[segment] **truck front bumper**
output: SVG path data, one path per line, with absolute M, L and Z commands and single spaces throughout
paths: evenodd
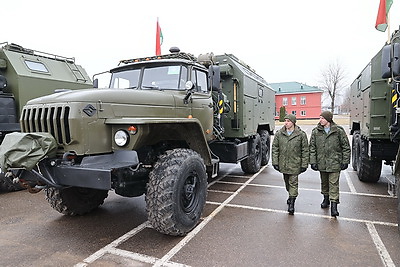
M 90 188 L 104 190 L 111 190 L 111 179 L 113 171 L 123 168 L 137 168 L 139 164 L 138 157 L 136 151 L 117 151 L 111 154 L 91 156 L 87 156 L 83 158 L 80 164 L 73 164 L 69 161 L 58 159 L 49 159 L 47 158 L 39 162 L 38 167 L 39 165 L 40 173 L 34 170 L 28 171 L 24 170 L 19 176 L 20 180 L 27 182 L 36 182 L 59 188 L 72 186 Z

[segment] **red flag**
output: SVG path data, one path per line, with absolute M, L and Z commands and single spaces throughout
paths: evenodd
M 163 41 L 163 37 L 160 25 L 159 24 L 158 19 L 157 17 L 157 21 L 156 36 L 156 55 L 161 55 L 161 46 Z
M 394 0 L 380 0 L 380 2 L 377 16 L 375 28 L 380 31 L 385 32 L 388 26 L 388 14 L 393 1 Z

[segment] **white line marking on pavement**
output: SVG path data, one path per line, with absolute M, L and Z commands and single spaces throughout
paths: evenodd
M 344 174 L 351 193 L 357 193 L 353 183 L 352 182 L 350 178 L 350 176 L 346 170 L 345 169 L 342 173 Z
M 125 257 L 133 259 L 138 261 L 147 263 L 156 264 L 155 266 L 169 266 L 173 267 L 182 266 L 188 266 L 183 264 L 173 263 L 168 261 L 172 256 L 182 248 L 191 238 L 185 243 L 174 253 L 170 252 L 171 256 L 170 257 L 166 257 L 168 254 L 161 259 L 156 258 L 140 254 L 119 249 L 115 248 L 122 243 L 135 235 L 141 231 L 146 228 L 151 228 L 148 221 L 146 221 L 140 225 L 112 242 L 99 250 L 85 259 L 81 262 L 75 265 L 75 267 L 85 267 L 97 260 L 103 256 L 107 253 Z M 230 171 L 234 169 L 233 166 L 226 174 L 218 178 L 218 180 L 214 181 L 208 185 L 208 187 L 215 183 L 220 179 L 222 179 L 228 175 Z M 261 172 L 266 166 L 256 174 L 254 176 Z M 194 230 L 188 235 L 195 236 L 190 234 L 195 231 Z M 182 243 L 181 241 L 178 245 Z M 197 230 L 200 231 L 201 229 Z
M 340 194 L 347 194 L 361 196 L 377 197 L 386 198 L 397 198 L 394 196 L 388 195 L 372 194 L 368 193 L 350 192 L 344 191 L 340 191 Z M 284 186 L 270 185 L 258 184 L 254 184 L 250 183 L 249 186 L 261 187 L 278 188 L 285 189 L 285 187 Z M 304 188 L 299 187 L 298 189 L 300 190 L 309 191 L 315 191 L 320 192 L 320 189 Z M 217 181 L 219 183 L 240 185 L 244 183 L 241 183 L 237 182 Z M 227 191 L 223 191 L 223 192 L 232 193 L 232 192 Z M 211 191 L 219 191 L 217 190 L 208 190 Z
M 396 223 L 385 222 L 379 221 L 373 221 L 360 219 L 344 217 L 337 217 L 336 220 L 349 221 L 353 222 L 366 223 L 370 223 L 378 225 L 382 225 L 394 227 L 396 227 L 399 225 Z M 225 207 L 239 208 L 258 211 L 262 211 L 278 213 L 287 213 L 287 211 L 285 210 L 281 210 L 265 208 L 255 207 L 243 205 L 233 204 L 226 204 Z M 295 212 L 296 215 L 301 215 L 305 216 L 323 218 L 330 219 L 334 219 L 334 218 L 328 215 L 315 214 L 313 213 Z M 221 203 L 217 202 L 207 201 L 207 204 L 217 205 L 221 205 Z
M 85 259 L 80 263 L 76 264 L 75 267 L 84 267 L 98 259 L 108 252 L 109 250 L 114 248 L 118 246 L 120 244 L 138 233 L 148 226 L 148 222 L 146 221 L 140 225 L 130 231 L 112 242 L 99 250 Z
M 380 257 L 384 266 L 391 267 L 395 267 L 395 265 L 390 256 L 378 233 L 375 227 L 372 223 L 366 223 L 368 230 L 375 245 L 378 251 Z
M 195 236 L 222 210 L 233 198 L 237 195 L 253 180 L 268 166 L 263 166 L 257 173 L 252 176 L 237 190 L 222 203 L 220 203 L 218 207 L 208 216 L 195 228 L 189 233 L 173 248 L 159 261 L 153 266 L 163 266 L 165 262 L 169 261 L 173 256 L 177 253 Z
M 227 173 L 222 176 L 217 178 L 217 179 L 213 181 L 208 184 L 208 188 L 216 183 L 220 180 L 224 178 L 230 174 L 230 172 L 236 167 L 231 167 L 227 172 Z

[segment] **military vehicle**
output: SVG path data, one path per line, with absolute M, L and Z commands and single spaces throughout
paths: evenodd
M 376 182 L 380 179 L 382 167 L 382 161 L 389 165 L 393 165 L 395 160 L 399 161 L 400 119 L 400 100 L 399 96 L 400 92 L 400 33 L 398 29 L 393 34 L 389 43 L 384 46 L 373 58 L 351 85 L 350 135 L 352 133 L 352 164 L 353 168 L 357 173 L 359 180 L 367 182 Z M 389 192 L 393 195 L 399 196 L 399 178 L 393 177 L 387 177 L 389 181 Z M 400 202 L 399 204 L 399 222 L 400 220 Z M 399 162 L 394 165 L 399 167 Z M 395 170 L 396 174 L 400 170 Z
M 2 142 L 5 135 L 11 132 L 21 131 L 19 122 L 20 112 L 28 100 L 38 97 L 54 93 L 55 90 L 67 88 L 70 89 L 80 89 L 92 87 L 92 82 L 83 68 L 75 63 L 75 59 L 56 55 L 25 48 L 16 44 L 4 42 L 0 44 L 0 143 Z M 12 191 L 21 188 L 18 185 L 13 183 L 0 174 L 0 190 Z
M 244 173 L 255 173 L 268 163 L 270 155 L 270 136 L 274 131 L 275 94 L 262 77 L 232 54 L 214 55 L 210 53 L 197 57 L 175 48 L 165 55 L 123 60 L 111 71 L 110 88 L 97 88 L 57 93 L 29 101 L 22 111 L 21 122 L 22 131 L 28 135 L 36 134 L 44 140 L 53 139 L 53 145 L 47 146 L 47 151 L 56 151 L 40 158 L 35 158 L 32 165 L 26 164 L 33 156 L 28 154 L 23 161 L 12 160 L 12 148 L 3 148 L 4 143 L 11 144 L 16 140 L 10 134 L 10 140 L 5 139 L 1 148 L 6 151 L 8 163 L 3 160 L 2 166 L 5 171 L 11 171 L 23 184 L 30 184 L 32 191 L 45 187 L 47 199 L 53 208 L 66 215 L 79 215 L 87 213 L 101 205 L 112 188 L 120 196 L 131 197 L 145 195 L 149 223 L 159 232 L 170 235 L 186 235 L 199 222 L 206 200 L 208 180 L 218 175 L 220 162 L 240 164 Z M 50 125 L 42 114 L 48 114 L 54 124 Z M 32 167 L 37 161 L 40 172 Z M 15 167 L 24 167 L 18 174 Z

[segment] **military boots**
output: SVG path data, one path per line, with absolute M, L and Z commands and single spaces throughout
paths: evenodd
M 329 195 L 324 195 L 324 198 L 322 203 L 321 204 L 321 208 L 328 208 L 329 206 Z
M 331 215 L 332 217 L 336 217 L 339 216 L 339 213 L 337 209 L 337 204 L 339 204 L 335 202 L 331 202 Z
M 288 211 L 290 215 L 293 215 L 295 210 L 294 207 L 295 202 L 296 198 L 294 197 L 289 197 L 288 202 L 287 200 L 288 204 Z

